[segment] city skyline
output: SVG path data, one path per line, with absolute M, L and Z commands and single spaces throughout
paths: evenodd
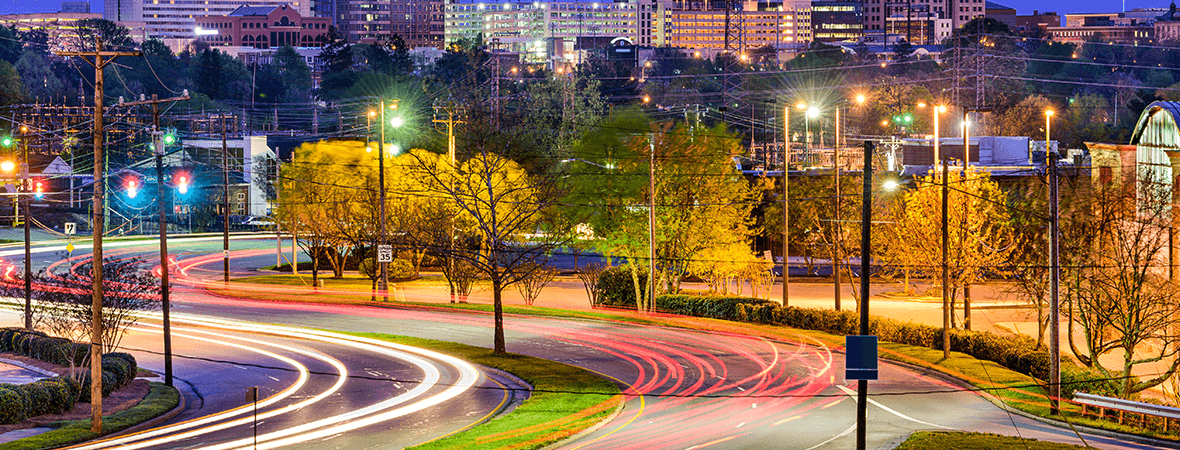
M 1029 3 L 1013 0 L 994 2 L 1015 8 L 1022 15 L 1030 14 L 1035 10 L 1043 12 L 1047 11 L 1056 12 L 1060 14 L 1073 13 L 1095 13 L 1116 11 L 1124 7 L 1128 10 L 1136 8 L 1168 8 L 1168 2 L 1149 0 L 1110 1 L 1088 0 L 1079 1 L 1057 0 L 1045 0 Z M 60 8 L 61 0 L 1 0 L 0 5 L 0 14 L 47 12 L 57 12 Z M 102 12 L 104 0 L 90 0 L 91 12 Z

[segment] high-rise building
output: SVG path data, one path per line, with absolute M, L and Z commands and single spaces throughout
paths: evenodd
M 854 42 L 858 41 L 863 37 L 864 25 L 861 9 L 862 5 L 859 0 L 816 0 L 811 2 L 811 11 L 812 35 L 814 40 L 820 42 L 836 42 L 845 41 Z
M 68 2 L 62 2 L 60 11 L 64 13 L 90 13 L 90 6 L 89 2 L 70 1 Z
M 442 0 L 400 0 L 386 1 L 364 0 L 338 0 L 334 5 L 333 19 L 336 27 L 350 42 L 383 42 L 398 34 L 409 47 L 432 47 L 441 48 L 444 40 L 444 4 Z
M 486 3 L 473 0 L 449 0 L 446 5 L 446 43 L 482 36 L 485 43 L 503 51 L 520 53 L 525 59 L 536 62 L 551 61 L 577 62 L 588 52 L 620 41 L 644 47 L 668 47 L 699 51 L 709 57 L 726 49 L 727 36 L 741 50 L 768 47 L 778 50 L 800 47 L 811 41 L 810 3 L 805 0 L 786 1 L 772 4 L 748 1 L 729 11 L 729 29 L 727 34 L 726 5 L 732 2 L 688 2 L 664 0 L 632 0 L 608 2 L 583 1 L 495 3 Z
M 867 40 L 878 40 L 886 42 L 902 39 L 913 44 L 937 44 L 954 31 L 974 19 L 985 16 L 986 0 L 861 0 L 864 23 L 864 30 Z
M 174 50 L 178 51 L 195 39 L 196 18 L 210 16 L 225 16 L 241 6 L 275 7 L 286 4 L 303 16 L 311 16 L 310 0 L 201 0 L 197 1 L 183 0 L 107 0 L 104 4 L 104 19 L 115 21 L 144 22 L 149 37 L 162 40 Z

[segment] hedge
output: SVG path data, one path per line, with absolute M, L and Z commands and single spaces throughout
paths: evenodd
M 702 317 L 748 322 L 782 325 L 796 328 L 821 331 L 838 335 L 859 335 L 859 316 L 856 312 L 827 310 L 781 306 L 771 301 L 745 297 L 686 295 L 658 295 L 655 308 L 660 311 Z M 970 355 L 976 358 L 995 362 L 1012 370 L 1043 380 L 1048 378 L 1049 360 L 1047 352 L 1036 349 L 1035 341 L 1025 336 L 1001 336 L 986 332 L 952 329 L 950 333 L 951 350 Z M 942 349 L 942 329 L 938 327 L 873 316 L 870 322 L 870 333 L 884 341 L 937 349 Z M 632 289 L 629 272 L 612 267 L 602 274 L 614 271 L 612 277 L 626 276 L 626 284 Z M 617 280 L 604 281 L 600 278 L 599 287 L 610 287 L 621 283 Z M 613 306 L 635 307 L 633 293 L 628 304 L 616 304 Z
M 598 292 L 598 305 L 627 308 L 636 308 L 636 296 L 634 284 L 629 266 L 615 266 L 604 269 L 600 274 L 595 288 Z M 639 268 L 639 286 L 647 286 L 647 272 L 645 268 Z M 641 289 L 641 295 L 646 295 L 646 289 Z
M 90 402 L 90 376 L 88 371 L 81 382 L 69 377 L 58 377 L 42 379 L 26 385 L 0 384 L 0 424 L 14 423 L 38 415 L 59 413 L 71 409 L 76 401 Z M 6 351 L 63 366 L 81 367 L 87 360 L 90 348 L 89 344 L 77 343 L 64 338 L 50 337 L 40 331 L 30 331 L 23 328 L 2 328 L 0 332 L 0 351 Z M 108 396 L 112 392 L 129 384 L 135 379 L 138 369 L 136 359 L 128 353 L 114 352 L 105 354 L 102 359 L 103 375 L 103 397 Z M 19 411 L 7 411 L 14 405 L 13 398 L 19 403 Z
M 1036 349 L 1035 341 L 1026 336 L 1001 336 L 986 332 L 952 329 L 950 333 L 950 349 L 979 359 L 991 361 L 1018 372 L 1043 380 L 1049 377 L 1049 358 L 1047 352 Z M 750 303 L 739 305 L 736 310 L 737 320 L 782 325 L 798 328 L 822 331 L 839 335 L 859 334 L 859 318 L 857 313 L 850 311 L 837 311 L 800 308 L 751 299 Z M 879 317 L 871 317 L 868 332 L 885 341 L 937 349 L 942 349 L 942 328 L 928 325 Z

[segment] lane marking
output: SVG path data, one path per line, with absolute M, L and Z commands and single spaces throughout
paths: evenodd
M 951 430 L 956 430 L 955 428 L 939 425 L 913 418 L 890 408 L 870 398 L 865 399 L 871 404 L 901 418 L 917 423 L 929 426 Z M 856 398 L 856 392 L 842 385 L 834 385 L 851 397 Z

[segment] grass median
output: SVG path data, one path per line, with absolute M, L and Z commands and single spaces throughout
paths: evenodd
M 54 430 L 0 445 L 0 450 L 33 450 L 57 448 L 98 438 L 104 435 L 114 433 L 148 421 L 173 409 L 179 404 L 179 394 L 177 390 L 160 383 L 153 383 L 147 396 L 137 405 L 126 410 L 103 417 L 104 434 L 90 432 L 90 420 L 77 420 L 55 423 Z
M 1050 442 L 985 433 L 951 432 L 915 432 L 894 450 L 918 450 L 941 449 L 968 450 L 1072 450 L 1088 448 L 1081 446 Z
M 376 333 L 346 333 L 440 352 L 478 364 L 508 372 L 528 382 L 534 388 L 530 397 L 509 413 L 476 423 L 467 428 L 411 448 L 421 450 L 458 448 L 471 449 L 536 449 L 575 435 L 609 418 L 623 401 L 617 384 L 590 371 L 565 364 L 538 358 L 514 354 L 496 355 L 489 349 L 448 342 Z

